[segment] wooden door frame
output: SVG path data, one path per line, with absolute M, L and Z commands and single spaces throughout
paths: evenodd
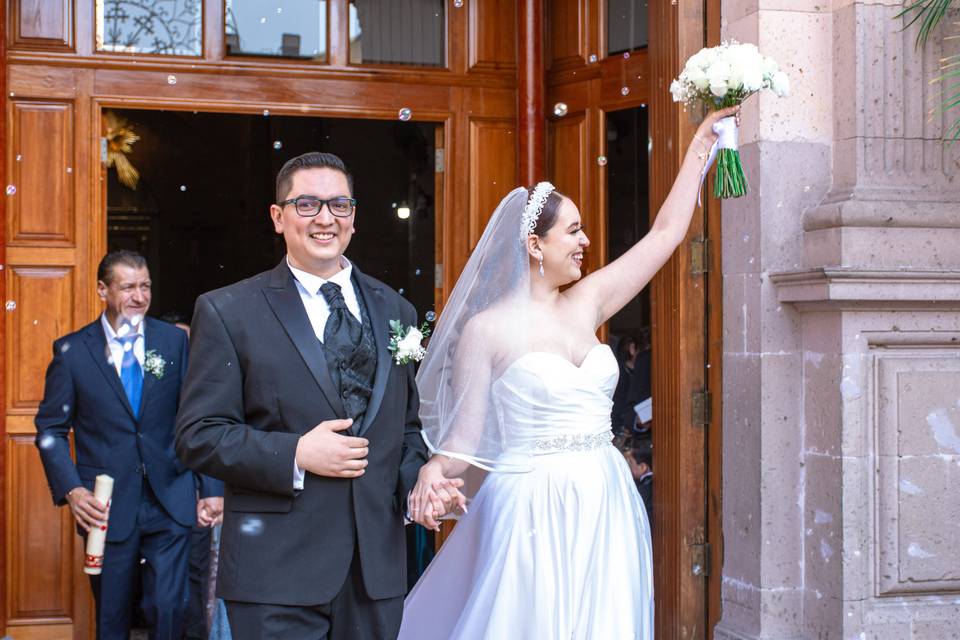
M 714 237 L 713 248 L 719 249 L 719 202 L 707 197 L 704 208 L 696 211 L 686 240 L 651 283 L 653 338 L 653 372 L 655 465 L 677 470 L 677 474 L 656 474 L 653 540 L 658 557 L 675 558 L 675 562 L 654 564 L 656 600 L 656 638 L 709 638 L 719 617 L 722 556 L 721 521 L 721 444 L 720 413 L 722 290 L 719 250 L 709 252 L 709 273 L 695 275 L 690 268 L 693 238 Z M 581 31 L 576 55 L 553 61 L 547 76 L 546 118 L 556 123 L 575 115 L 587 121 L 584 170 L 592 174 L 578 204 L 595 240 L 587 259 L 588 271 L 607 263 L 606 172 L 593 161 L 605 152 L 605 113 L 646 104 L 654 147 L 651 155 L 649 203 L 652 221 L 669 191 L 697 125 L 694 117 L 673 102 L 666 88 L 687 58 L 707 43 L 717 44 L 720 27 L 720 0 L 684 0 L 650 3 L 650 24 L 658 25 L 647 49 L 631 53 L 630 57 L 598 55 L 606 50 L 606 3 L 602 0 L 563 0 L 564 10 L 578 16 Z M 705 425 L 693 413 L 693 391 L 709 391 L 709 416 Z M 561 101 L 568 107 L 566 116 L 553 116 L 553 105 Z M 701 563 L 700 578 L 690 575 L 694 564 Z

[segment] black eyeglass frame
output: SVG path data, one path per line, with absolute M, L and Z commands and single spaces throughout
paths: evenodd
M 325 205 L 333 217 L 346 218 L 354 214 L 358 202 L 356 198 L 339 196 L 325 200 L 313 196 L 305 195 L 301 195 L 294 198 L 285 200 L 276 204 L 282 208 L 289 204 L 294 204 L 296 214 L 301 217 L 314 217 L 320 213 Z M 318 205 L 315 213 L 311 215 L 306 215 L 302 213 L 296 203 L 302 199 L 316 202 Z M 349 213 L 343 214 L 337 214 L 330 206 L 331 203 L 336 201 L 348 201 L 351 206 Z

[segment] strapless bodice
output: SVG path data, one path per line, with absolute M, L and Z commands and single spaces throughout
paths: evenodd
M 591 436 L 601 437 L 609 433 L 613 394 L 618 380 L 619 370 L 615 357 L 607 344 L 598 344 L 591 349 L 579 366 L 554 353 L 535 351 L 526 353 L 510 364 L 492 386 L 493 404 L 501 431 L 505 451 L 541 453 L 552 449 L 570 449 L 591 441 Z

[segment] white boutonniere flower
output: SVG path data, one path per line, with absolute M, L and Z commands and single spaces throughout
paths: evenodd
M 149 350 L 145 353 L 144 368 L 145 372 L 150 373 L 159 380 L 163 377 L 167 361 L 154 350 Z
M 419 328 L 412 326 L 403 326 L 399 320 L 390 320 L 390 337 L 389 350 L 396 364 L 403 365 L 412 362 L 419 362 L 425 355 L 426 351 L 421 341 L 430 335 L 430 329 L 426 322 Z

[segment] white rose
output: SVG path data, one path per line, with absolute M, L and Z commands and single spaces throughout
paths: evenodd
M 750 65 L 743 71 L 743 88 L 748 92 L 760 91 L 764 85 L 763 73 L 760 65 Z
M 675 102 L 680 102 L 684 101 L 686 92 L 686 87 L 681 83 L 677 80 L 673 80 L 670 86 L 670 91 Z
M 765 57 L 762 64 L 763 68 L 763 72 L 765 76 L 771 76 L 779 71 L 779 65 L 773 58 L 769 57 Z
M 411 353 L 416 351 L 420 346 L 423 336 L 421 332 L 413 326 L 407 333 L 402 340 L 398 341 L 398 351 L 401 351 Z
M 700 91 L 704 91 L 709 87 L 710 83 L 705 73 L 701 69 L 697 69 L 689 74 L 688 75 L 687 80 Z
M 786 97 L 789 93 L 790 89 L 788 76 L 782 71 L 778 71 L 773 76 L 771 82 L 773 91 L 780 97 Z
M 715 96 L 719 98 L 723 98 L 725 96 L 729 89 L 728 85 L 724 82 L 718 83 L 711 83 L 710 88 L 711 93 Z

